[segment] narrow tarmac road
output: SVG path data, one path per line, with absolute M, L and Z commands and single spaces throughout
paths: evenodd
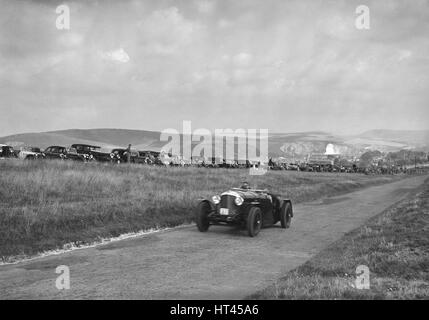
M 207 233 L 201 233 L 193 226 L 170 231 L 160 232 L 138 238 L 115 242 L 87 249 L 83 249 L 13 265 L 0 266 L 0 299 L 205 299 L 239 299 L 269 285 L 285 272 L 300 265 L 329 244 L 337 240 L 345 233 L 361 225 L 369 218 L 381 212 L 398 201 L 405 198 L 429 176 L 416 176 L 395 182 L 350 193 L 294 206 L 295 215 L 290 229 L 282 229 L 278 226 L 261 230 L 260 234 L 255 238 L 247 237 L 246 232 L 226 227 L 211 227 Z M 58 290 L 54 284 L 58 275 L 54 271 L 58 265 L 67 265 L 70 269 L 70 290 Z

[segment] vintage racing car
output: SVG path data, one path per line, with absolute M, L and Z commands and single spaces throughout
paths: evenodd
M 293 216 L 292 204 L 289 199 L 282 199 L 266 190 L 259 190 L 250 188 L 248 184 L 244 183 L 240 188 L 233 188 L 219 195 L 215 195 L 208 199 L 201 200 L 197 206 L 196 211 L 196 219 L 198 230 L 204 232 L 208 230 L 210 225 L 234 225 L 242 227 L 246 229 L 250 237 L 256 236 L 262 227 L 273 225 L 280 221 L 282 228 L 289 228 L 291 224 L 291 220 Z

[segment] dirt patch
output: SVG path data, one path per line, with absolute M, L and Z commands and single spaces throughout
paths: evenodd
M 114 242 L 107 244 L 101 245 L 96 247 L 96 249 L 101 251 L 108 250 L 114 250 L 129 247 L 134 247 L 144 245 L 148 245 L 162 240 L 156 235 L 146 235 L 142 237 L 134 239 L 130 239 L 119 241 Z
M 322 204 L 330 204 L 342 202 L 351 199 L 348 197 L 344 197 L 340 198 L 327 198 L 322 200 Z
M 64 257 L 46 260 L 42 260 L 33 262 L 26 264 L 23 265 L 18 268 L 21 268 L 27 270 L 38 270 L 42 271 L 49 270 L 53 270 L 60 265 L 65 265 L 69 266 L 79 264 L 85 263 L 89 260 L 88 259 L 87 257 L 75 256 L 67 256 L 69 257 Z

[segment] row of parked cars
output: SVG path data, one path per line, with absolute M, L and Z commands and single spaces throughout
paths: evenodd
M 164 166 L 179 166 L 184 167 L 189 166 L 213 168 L 244 168 L 259 167 L 260 163 L 255 161 L 243 160 L 227 160 L 220 157 L 194 157 L 189 160 L 182 157 L 155 151 L 139 151 L 128 148 L 120 148 L 108 149 L 97 146 L 85 144 L 74 144 L 69 147 L 59 146 L 49 146 L 43 151 L 37 147 L 22 147 L 18 150 L 14 150 L 11 146 L 0 144 L 0 158 L 17 158 L 25 160 L 40 159 L 50 159 L 71 160 L 85 162 L 95 161 L 99 162 L 120 163 L 135 163 Z M 358 168 L 354 165 L 351 167 L 337 166 L 330 164 L 288 163 L 274 161 L 271 158 L 268 163 L 268 169 L 275 170 L 309 171 L 320 172 L 358 172 Z
M 213 157 L 209 158 L 201 157 L 194 157 L 189 160 L 179 156 L 173 156 L 172 154 L 153 151 L 139 151 L 128 148 L 123 148 L 107 149 L 97 146 L 85 144 L 74 144 L 69 147 L 59 146 L 50 146 L 43 150 L 37 147 L 22 147 L 18 150 L 14 150 L 13 147 L 6 145 L 0 145 L 0 158 L 17 158 L 25 160 L 42 159 L 49 159 L 72 160 L 84 162 L 96 161 L 99 162 L 122 163 L 135 163 L 165 166 L 190 166 L 220 168 L 249 168 L 260 164 L 246 160 L 226 160 L 219 157 Z
M 291 170 L 295 171 L 316 172 L 341 172 L 352 173 L 357 172 L 359 168 L 355 164 L 347 165 L 348 166 L 343 165 L 339 165 L 328 163 L 309 163 L 305 162 L 295 163 L 275 162 L 270 159 L 269 164 L 269 168 L 272 170 Z
M 159 152 L 149 151 L 136 151 L 125 148 L 105 149 L 98 146 L 83 144 L 74 144 L 69 147 L 59 146 L 50 146 L 43 150 L 37 147 L 26 146 L 16 150 L 11 146 L 0 144 L 0 158 L 17 158 L 25 160 L 44 159 L 49 159 L 72 160 L 84 162 L 94 161 L 119 163 L 123 162 L 144 163 L 156 164 L 159 160 Z

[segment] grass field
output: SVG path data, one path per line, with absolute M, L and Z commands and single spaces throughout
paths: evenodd
M 54 161 L 27 162 L 0 160 L 0 257 L 5 262 L 12 256 L 29 256 L 42 251 L 60 248 L 67 243 L 90 243 L 104 237 L 113 237 L 125 233 L 154 228 L 175 226 L 192 221 L 194 207 L 198 198 L 210 196 L 246 181 L 259 188 L 266 188 L 285 197 L 291 198 L 294 203 L 317 199 L 325 196 L 345 193 L 362 187 L 389 182 L 401 178 L 397 176 L 368 176 L 357 174 L 312 173 L 285 171 L 273 171 L 261 176 L 250 176 L 248 170 L 191 168 L 164 168 L 141 166 L 121 165 L 117 166 Z
M 289 272 L 273 285 L 251 296 L 250 299 L 429 299 L 429 178 L 415 196 L 395 205 L 384 212 L 368 221 L 365 225 L 347 234 L 341 239 L 298 268 Z M 370 289 L 355 289 L 356 269 L 360 265 L 368 266 L 370 273 Z

